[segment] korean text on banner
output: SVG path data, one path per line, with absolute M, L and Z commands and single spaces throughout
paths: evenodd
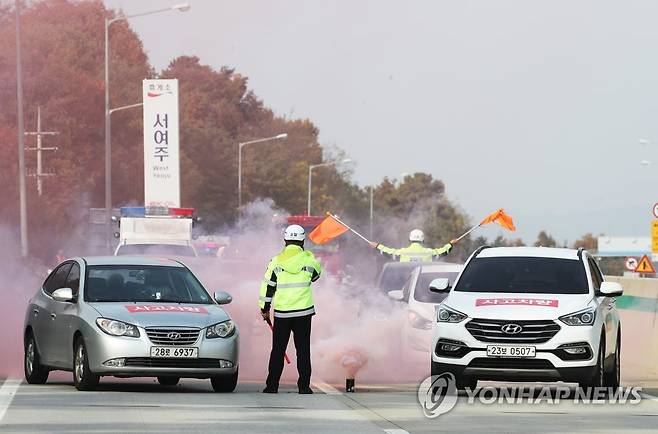
M 145 206 L 157 206 L 180 207 L 179 139 L 178 79 L 148 79 L 143 81 L 144 150 L 144 174 Z

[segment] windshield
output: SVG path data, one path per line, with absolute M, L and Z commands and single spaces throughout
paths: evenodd
M 154 255 L 158 256 L 167 255 L 175 256 L 194 257 L 196 256 L 194 249 L 190 246 L 180 245 L 156 244 L 130 244 L 126 245 L 120 246 L 117 252 L 117 256 L 126 255 Z
M 429 285 L 432 280 L 439 278 L 446 278 L 449 280 L 451 287 L 459 273 L 457 272 L 430 272 L 426 273 L 421 273 L 417 281 L 414 293 L 414 300 L 425 303 L 432 303 L 437 304 L 442 302 L 447 295 L 447 292 L 441 293 L 437 293 L 429 291 Z
M 389 267 L 385 267 L 382 271 L 379 282 L 379 288 L 385 293 L 395 290 L 401 290 L 407 279 L 411 273 L 418 265 L 411 264 L 408 266 L 399 266 L 397 265 Z
M 568 259 L 529 257 L 497 257 L 493 258 L 476 258 L 469 263 L 458 282 L 454 290 L 464 292 L 521 293 L 572 294 L 588 294 L 588 286 L 584 267 L 581 261 Z
M 212 303 L 211 298 L 201 284 L 188 269 L 181 267 L 153 266 L 125 266 L 88 266 L 85 288 L 84 299 L 90 302 L 162 302 L 208 304 Z

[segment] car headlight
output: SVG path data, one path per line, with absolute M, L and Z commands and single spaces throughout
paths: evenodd
M 468 316 L 460 312 L 448 307 L 444 305 L 439 305 L 437 308 L 437 322 L 458 323 L 466 319 Z
M 119 321 L 106 318 L 98 318 L 96 322 L 99 328 L 104 332 L 110 335 L 115 336 L 140 337 L 139 331 L 137 327 L 133 325 Z
M 232 320 L 229 320 L 210 326 L 206 329 L 206 338 L 225 338 L 229 337 L 234 334 L 235 329 L 235 325 Z
M 589 326 L 593 325 L 596 317 L 596 309 L 592 307 L 570 314 L 559 317 L 559 320 L 568 325 L 573 326 Z

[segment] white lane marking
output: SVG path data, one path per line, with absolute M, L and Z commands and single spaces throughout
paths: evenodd
M 341 392 L 332 386 L 326 383 L 321 381 L 317 381 L 312 384 L 323 392 L 328 395 L 342 395 L 342 392 Z
M 639 394 L 643 397 L 642 398 L 650 400 L 656 402 L 658 402 L 658 397 L 648 394 L 644 392 L 642 392 Z
M 0 389 L 0 421 L 1 423 L 20 385 L 22 380 L 14 379 L 7 379 L 4 383 Z
M 351 398 L 331 385 L 323 381 L 314 381 L 312 384 L 323 392 L 328 395 L 339 395 L 348 397 L 352 405 L 345 404 L 357 414 L 362 420 L 378 425 L 375 420 L 386 423 L 389 425 L 395 425 L 377 413 Z M 382 427 L 384 433 L 391 434 L 410 434 L 408 431 L 398 428 L 383 429 Z

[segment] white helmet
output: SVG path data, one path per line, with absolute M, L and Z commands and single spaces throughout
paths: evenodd
M 409 241 L 423 243 L 424 241 L 424 234 L 422 230 L 418 229 L 415 229 L 410 232 L 409 237 Z
M 304 228 L 299 225 L 290 225 L 285 229 L 284 236 L 284 241 L 305 241 L 305 232 Z

